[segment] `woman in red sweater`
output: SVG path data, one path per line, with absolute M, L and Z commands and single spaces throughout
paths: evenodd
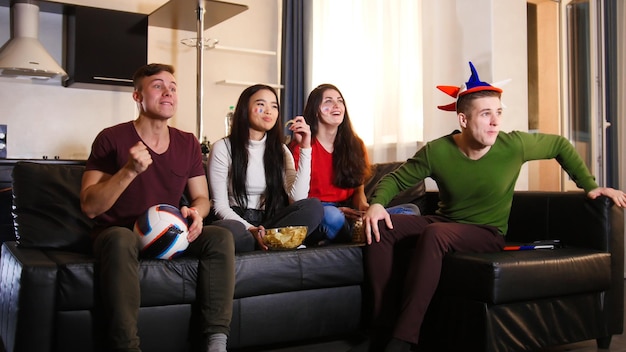
M 317 235 L 310 234 L 307 245 L 324 244 L 328 242 L 351 242 L 351 224 L 360 217 L 370 207 L 364 192 L 364 184 L 369 175 L 370 166 L 365 145 L 353 130 L 343 96 L 336 86 L 329 84 L 322 84 L 314 89 L 309 95 L 303 114 L 306 121 L 311 127 L 312 147 L 311 177 L 309 193 L 309 198 L 318 198 L 324 205 L 324 216 Z M 389 209 L 393 213 L 420 214 L 417 206 L 410 204 Z M 291 144 L 290 148 L 298 165 L 299 146 Z

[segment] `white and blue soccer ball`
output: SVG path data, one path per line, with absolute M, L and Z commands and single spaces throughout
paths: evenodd
M 134 225 L 134 232 L 140 236 L 141 248 L 141 253 L 143 257 L 162 259 L 172 259 L 178 257 L 185 251 L 189 244 L 187 239 L 188 231 L 188 225 L 186 220 L 178 208 L 168 204 L 159 204 L 151 207 L 137 219 Z

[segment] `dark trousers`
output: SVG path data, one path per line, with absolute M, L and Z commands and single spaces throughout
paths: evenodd
M 316 230 L 321 222 L 324 215 L 324 211 L 322 203 L 317 198 L 307 198 L 295 202 L 282 209 L 272 218 L 262 222 L 262 212 L 258 211 L 253 211 L 243 212 L 243 216 L 245 220 L 256 226 L 262 225 L 265 229 L 290 226 L 308 226 L 307 236 Z M 213 225 L 226 228 L 233 234 L 235 243 L 235 249 L 237 253 L 242 252 L 246 252 L 255 250 L 257 244 L 255 239 L 245 226 L 238 221 L 230 220 L 218 220 L 212 222 Z
M 99 233 L 94 242 L 94 252 L 99 266 L 100 292 L 104 311 L 106 315 L 107 337 L 112 351 L 140 351 L 137 324 L 140 302 L 139 265 L 139 237 L 126 227 L 110 227 Z M 227 229 L 214 226 L 205 226 L 200 236 L 188 246 L 185 254 L 199 258 L 197 282 L 197 297 L 201 318 L 201 332 L 205 335 L 216 333 L 229 334 L 231 322 L 235 280 L 234 247 L 232 235 Z
M 464 224 L 449 221 L 445 218 L 437 216 L 391 215 L 393 229 L 388 229 L 383 221 L 379 222 L 381 240 L 366 247 L 365 251 L 366 269 L 372 290 L 373 308 L 373 325 L 377 328 L 389 328 L 393 337 L 417 344 L 424 316 L 437 287 L 440 277 L 443 258 L 448 252 L 489 252 L 500 251 L 504 245 L 504 239 L 496 227 Z M 407 273 L 399 281 L 394 280 L 394 263 L 394 255 L 397 250 L 396 243 L 413 237 L 415 246 L 410 251 L 409 265 L 400 271 Z M 396 302 L 395 292 L 400 292 L 400 301 Z M 394 316 L 388 317 L 389 312 Z M 402 285 L 399 289 L 396 285 Z

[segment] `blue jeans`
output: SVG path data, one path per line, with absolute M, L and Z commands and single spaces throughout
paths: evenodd
M 331 241 L 335 240 L 337 236 L 344 227 L 347 227 L 347 230 L 350 230 L 350 225 L 346 220 L 344 213 L 338 208 L 339 204 L 331 202 L 322 202 L 324 209 L 324 213 L 322 221 L 319 227 L 320 231 L 325 234 L 327 239 Z M 389 214 L 414 215 L 420 215 L 419 207 L 411 203 L 394 206 L 386 209 Z
M 322 221 L 319 227 L 321 232 L 323 232 L 330 241 L 334 240 L 346 222 L 346 218 L 343 212 L 337 207 L 335 203 L 323 202 L 324 208 L 324 212 Z
M 399 215 L 420 215 L 421 213 L 419 208 L 417 205 L 410 203 L 405 203 L 407 204 L 403 204 L 387 208 L 386 209 L 387 211 L 390 215 L 394 214 Z

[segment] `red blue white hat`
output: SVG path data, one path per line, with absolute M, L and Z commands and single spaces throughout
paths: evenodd
M 477 72 L 472 62 L 469 62 L 471 73 L 469 80 L 459 87 L 455 86 L 447 86 L 439 85 L 437 88 L 452 97 L 457 99 L 462 96 L 468 94 L 480 91 L 494 91 L 502 94 L 502 89 L 480 80 Z M 439 109 L 446 111 L 456 111 L 456 100 L 455 102 L 445 105 L 438 106 Z

